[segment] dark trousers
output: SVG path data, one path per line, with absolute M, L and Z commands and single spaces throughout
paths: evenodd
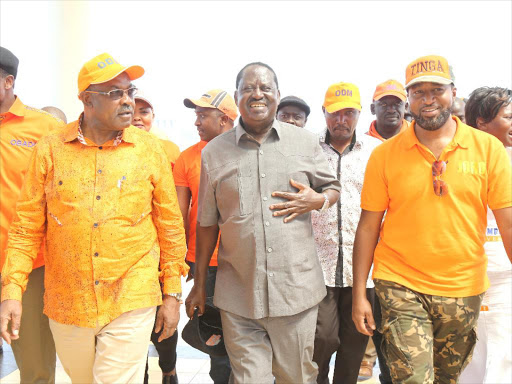
M 352 287 L 341 288 L 335 287 L 327 287 L 327 295 L 319 305 L 313 360 L 317 363 L 319 372 L 316 383 L 323 384 L 328 383 L 329 363 L 333 353 L 337 352 L 333 380 L 333 384 L 356 384 L 360 366 L 369 338 L 358 332 L 352 320 Z M 367 291 L 367 298 L 373 306 L 374 300 L 374 289 L 370 287 Z
M 382 334 L 377 331 L 381 326 L 382 319 L 382 315 L 380 303 L 376 294 L 375 295 L 374 309 L 373 314 L 377 329 L 374 333 L 372 337 L 375 347 L 377 353 L 379 366 L 380 370 L 379 380 L 381 384 L 392 384 L 391 375 L 381 348 L 382 344 Z
M 155 325 L 151 335 L 151 340 L 155 347 L 158 353 L 159 357 L 159 366 L 164 373 L 168 373 L 175 369 L 177 356 L 176 350 L 178 338 L 178 333 L 177 331 L 170 337 L 159 342 L 158 341 L 159 336 L 160 338 L 161 331 L 158 333 L 155 332 Z M 148 362 L 146 362 L 146 367 L 145 371 L 144 384 L 148 384 Z M 157 313 L 158 313 L 159 308 L 158 306 Z
M 210 356 L 210 370 L 209 375 L 215 384 L 224 384 L 228 383 L 231 372 L 231 367 L 228 356 L 218 357 Z M 208 266 L 208 274 L 206 282 L 206 301 L 213 306 L 213 299 L 216 279 L 217 267 L 213 266 Z M 190 273 L 193 277 L 195 270 L 195 263 L 187 261 L 187 263 L 190 267 Z
M 56 352 L 53 337 L 49 325 L 49 321 L 47 316 L 43 314 L 44 278 L 45 267 L 43 266 L 33 270 L 29 275 L 27 288 L 22 297 L 22 313 L 20 329 L 20 338 L 12 341 L 12 348 L 15 359 L 20 372 L 20 383 L 43 384 L 53 384 L 55 380 Z

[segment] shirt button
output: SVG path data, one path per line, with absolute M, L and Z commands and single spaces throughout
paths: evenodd
M 270 253 L 274 250 L 270 247 L 267 249 L 268 253 Z
M 261 175 L 262 178 L 265 178 L 266 176 L 265 172 L 264 174 L 263 172 Z
M 99 224 L 98 223 L 94 223 L 93 227 L 94 225 L 94 228 L 97 228 Z
M 100 282 L 96 280 L 95 283 L 95 285 L 98 285 L 99 283 Z
M 100 175 L 102 172 L 102 170 L 100 169 L 97 171 Z
M 269 199 L 266 197 L 267 196 L 263 197 L 263 201 L 267 201 Z
M 259 151 L 260 155 L 263 155 L 263 151 L 261 150 Z
M 61 185 L 64 183 L 61 181 L 59 181 L 58 184 Z
M 269 274 L 269 277 L 273 277 L 274 275 L 271 271 Z
M 97 147 L 101 150 L 104 148 L 101 146 Z
M 94 254 L 95 257 L 98 257 L 99 255 L 98 251 L 97 253 L 96 251 Z
M 98 200 L 102 199 L 101 198 L 101 196 L 97 195 L 96 198 Z
M 267 227 L 270 225 L 269 221 L 266 221 L 265 223 L 265 227 L 266 225 Z

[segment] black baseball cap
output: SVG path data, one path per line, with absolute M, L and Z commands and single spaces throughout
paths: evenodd
M 295 106 L 304 111 L 306 115 L 307 118 L 310 113 L 310 108 L 306 102 L 300 98 L 295 96 L 287 96 L 282 99 L 281 100 L 279 105 L 277 109 L 277 113 L 283 107 L 291 105 Z
M 209 355 L 219 357 L 228 355 L 225 347 L 220 313 L 218 309 L 206 303 L 203 316 L 198 316 L 198 309 L 195 310 L 193 318 L 186 324 L 182 332 L 182 339 L 193 347 Z
M 2 69 L 9 74 L 14 76 L 16 79 L 19 60 L 12 52 L 5 48 L 0 46 L 0 68 Z

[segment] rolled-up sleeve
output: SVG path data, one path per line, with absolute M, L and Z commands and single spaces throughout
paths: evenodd
M 51 165 L 49 146 L 42 139 L 34 148 L 21 192 L 17 203 L 15 216 L 9 230 L 5 263 L 2 272 L 2 301 L 9 299 L 21 300 L 23 293 L 26 289 L 29 274 L 32 270 L 33 263 L 40 249 L 46 231 L 46 205 L 45 184 L 46 176 Z
M 212 226 L 218 224 L 219 214 L 216 202 L 215 190 L 211 182 L 207 161 L 205 157 L 205 152 L 203 150 L 201 162 L 201 170 L 198 200 L 198 221 L 202 227 Z
M 160 150 L 155 150 L 155 156 L 157 156 L 157 161 L 155 175 L 157 175 L 153 181 L 154 188 L 153 195 L 153 218 L 157 231 L 160 248 L 160 279 L 163 284 L 163 293 L 177 293 L 181 292 L 181 276 L 186 276 L 188 272 L 189 268 L 185 261 L 186 251 L 187 251 L 183 221 L 179 207 L 172 171 L 162 147 Z

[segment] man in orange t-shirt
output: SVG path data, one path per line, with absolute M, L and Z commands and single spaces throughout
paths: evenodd
M 14 93 L 15 80 L 17 75 L 18 59 L 7 49 L 0 47 L 0 272 L 4 264 L 8 233 L 9 228 L 14 216 L 16 204 L 33 148 L 42 136 L 63 125 L 62 121 L 43 111 L 24 105 Z M 44 263 L 42 249 L 33 264 L 33 270 L 30 274 L 28 286 L 23 296 L 23 317 L 20 330 L 20 338 L 12 342 L 12 348 L 20 373 L 20 381 L 30 383 L 36 382 L 55 383 L 55 348 L 47 317 L 43 312 L 44 276 Z
M 376 119 L 371 124 L 369 130 L 366 134 L 384 141 L 394 136 L 409 127 L 409 123 L 404 118 L 405 111 L 408 107 L 406 92 L 402 84 L 395 80 L 387 80 L 377 86 L 373 96 L 373 101 L 370 107 L 372 115 L 376 115 Z
M 195 267 L 196 231 L 198 202 L 198 194 L 200 178 L 201 160 L 201 151 L 209 142 L 219 135 L 233 128 L 234 121 L 237 117 L 237 107 L 232 97 L 225 91 L 217 89 L 206 92 L 198 99 L 184 99 L 185 107 L 195 109 L 196 118 L 195 122 L 201 141 L 182 152 L 176 163 L 174 170 L 174 178 L 180 207 L 184 220 L 187 238 L 188 249 L 186 260 L 191 267 L 189 276 L 193 278 Z M 228 383 L 231 370 L 228 357 L 217 357 L 211 356 L 211 364 L 210 375 L 214 383 Z M 213 299 L 217 268 L 218 243 L 210 261 L 206 287 L 207 302 L 213 305 Z
M 447 60 L 439 55 L 417 58 L 406 67 L 406 83 L 411 113 L 415 120 L 409 129 L 378 146 L 373 152 L 367 165 L 361 197 L 361 214 L 354 245 L 354 261 L 353 320 L 359 332 L 370 336 L 375 329 L 371 306 L 366 298 L 365 283 L 373 260 L 373 277 L 382 311 L 382 348 L 394 382 L 405 383 L 456 383 L 463 369 L 469 363 L 476 340 L 476 327 L 483 295 L 490 283 L 486 274 L 487 259 L 484 249 L 488 207 L 493 211 L 508 257 L 512 258 L 512 170 L 502 143 L 493 136 L 469 127 L 450 113 L 456 93 Z

